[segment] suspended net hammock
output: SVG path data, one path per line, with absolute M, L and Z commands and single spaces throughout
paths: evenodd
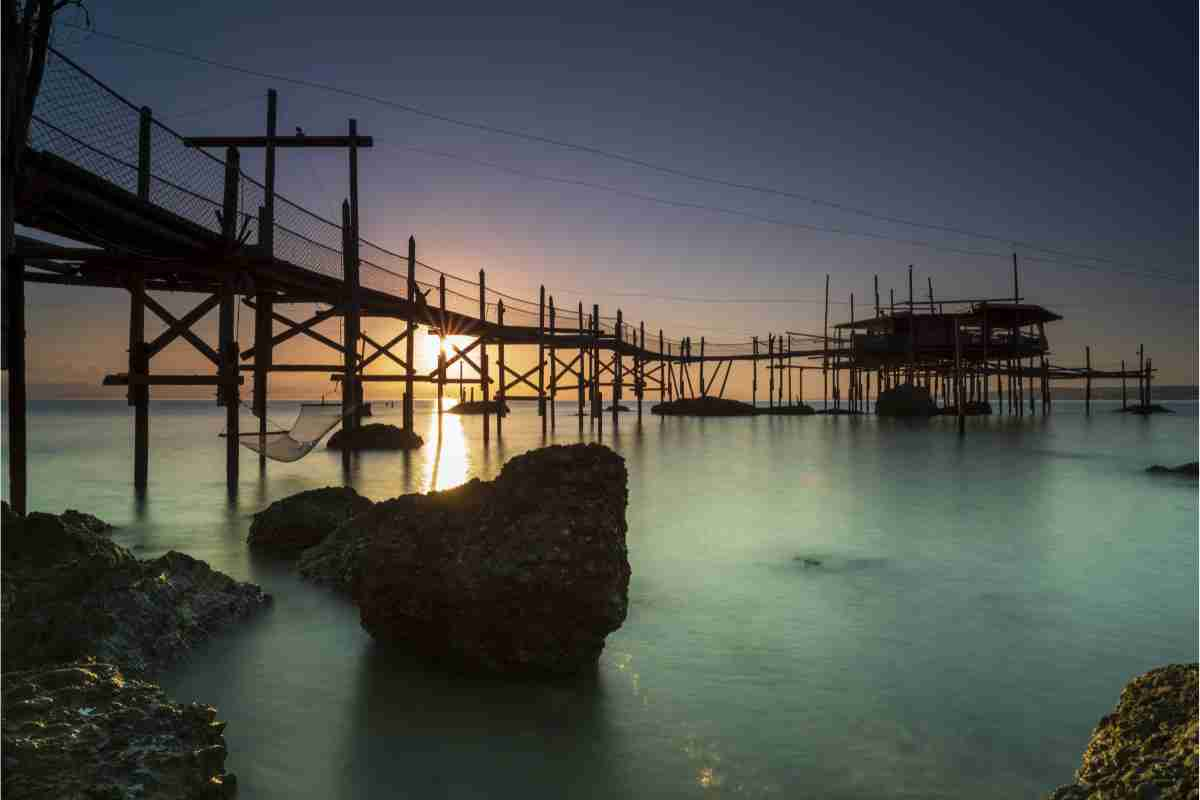
M 358 405 L 345 413 L 341 404 L 329 403 L 302 403 L 297 417 L 290 430 L 269 431 L 265 434 L 255 433 L 244 433 L 239 436 L 240 444 L 273 460 L 283 462 L 293 462 L 302 458 L 314 449 L 321 439 L 348 416 L 358 410 Z

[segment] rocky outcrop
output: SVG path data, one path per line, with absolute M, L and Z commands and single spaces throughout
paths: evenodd
M 301 553 L 297 566 L 302 577 L 315 583 L 328 586 L 342 592 L 351 593 L 360 571 L 362 557 L 367 545 L 367 534 L 370 528 L 369 521 L 355 518 L 342 524 L 320 542 Z
M 1174 467 L 1168 467 L 1160 465 L 1154 465 L 1146 469 L 1146 472 L 1151 474 L 1174 475 L 1196 478 L 1200 478 L 1200 463 L 1196 462 L 1192 462 Z
M 254 515 L 247 539 L 249 546 L 253 549 L 282 556 L 295 556 L 305 549 L 318 544 L 350 517 L 372 508 L 373 502 L 347 487 L 328 487 L 307 491 L 279 500 Z
M 222 625 L 251 614 L 268 600 L 258 586 L 238 582 L 185 554 L 173 551 L 153 560 L 139 561 L 127 549 L 60 516 L 35 512 L 21 518 L 5 506 L 2 541 L 4 610 L 2 621 L 4 647 L 0 656 L 5 671 L 94 656 L 137 673 L 162 668 Z
M 157 685 L 124 675 L 117 666 L 86 659 L 73 663 L 3 674 L 3 796 L 8 800 L 54 798 L 119 798 L 152 797 L 168 800 L 232 798 L 236 791 L 234 777 L 224 772 L 226 749 L 223 735 L 224 723 L 216 721 L 214 708 L 195 704 L 182 705 L 169 702 Z M 17 645 L 6 639 L 5 650 Z
M 757 413 L 755 407 L 751 404 L 735 400 L 708 396 L 696 398 L 682 398 L 657 404 L 651 407 L 651 414 L 674 416 L 700 416 L 709 417 L 732 416 L 749 416 Z
M 899 417 L 927 417 L 936 415 L 938 411 L 927 387 L 910 384 L 902 384 L 879 392 L 876 402 L 876 412 L 878 416 Z
M 623 459 L 604 445 L 581 445 L 547 447 L 510 459 L 494 482 L 473 481 L 449 491 L 400 497 L 380 504 L 347 524 L 366 538 L 354 591 L 364 628 L 380 641 L 397 643 L 427 657 L 472 668 L 505 673 L 572 674 L 595 665 L 607 635 L 625 621 L 630 570 L 626 548 L 627 475 Z
M 408 450 L 420 448 L 424 443 L 423 438 L 411 430 L 384 423 L 371 423 L 349 431 L 341 428 L 331 436 L 326 448 L 344 450 Z
M 1119 702 L 1114 712 L 1102 718 L 1093 732 L 1076 776 L 1076 783 L 1060 788 L 1049 795 L 1049 800 L 1102 800 L 1117 799 L 1194 800 L 1198 797 L 1197 785 L 1200 756 L 1197 745 L 1198 725 L 1198 664 L 1174 664 L 1153 670 L 1132 680 L 1122 691 Z
M 447 413 L 463 415 L 501 414 L 506 415 L 511 411 L 507 405 L 498 400 L 482 401 L 473 400 L 461 402 L 450 408 L 446 409 Z
M 91 514 L 72 509 L 68 509 L 59 517 L 63 524 L 71 527 L 78 528 L 94 534 L 110 534 L 115 527 Z

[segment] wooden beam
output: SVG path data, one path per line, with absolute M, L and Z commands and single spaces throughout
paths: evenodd
M 249 148 L 266 148 L 269 144 L 275 148 L 348 148 L 352 146 L 362 148 L 373 147 L 373 136 L 313 136 L 300 134 L 289 136 L 200 136 L 183 138 L 184 145 L 191 148 L 217 148 L 226 147 Z
M 216 386 L 240 384 L 244 383 L 244 378 L 238 375 L 235 381 L 230 381 L 219 375 L 137 375 L 131 376 L 124 373 L 105 375 L 102 385 L 109 386 L 131 386 L 143 385 L 154 386 L 158 385 L 167 386 Z

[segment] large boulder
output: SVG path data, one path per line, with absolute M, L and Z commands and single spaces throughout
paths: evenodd
M 1122 691 L 1119 702 L 1114 712 L 1102 718 L 1093 732 L 1076 776 L 1076 783 L 1059 788 L 1049 796 L 1050 800 L 1104 800 L 1120 798 L 1167 800 L 1196 800 L 1200 760 L 1198 745 L 1198 665 L 1171 664 L 1151 671 L 1134 679 Z
M 371 423 L 352 430 L 340 429 L 331 436 L 326 448 L 342 450 L 408 450 L 420 448 L 424 443 L 422 437 L 411 430 L 384 423 Z
M 876 403 L 876 412 L 879 416 L 902 417 L 929 417 L 937 414 L 938 410 L 927 387 L 910 384 L 902 384 L 879 392 Z
M 349 518 L 372 507 L 373 502 L 347 487 L 328 487 L 302 492 L 277 501 L 254 515 L 249 531 L 247 540 L 250 548 L 278 555 L 295 556 L 305 549 L 317 544 Z
M 398 643 L 428 657 L 486 671 L 532 674 L 571 674 L 595 665 L 607 634 L 619 627 L 626 617 L 630 574 L 626 545 L 627 475 L 623 459 L 604 445 L 579 444 L 544 448 L 511 459 L 494 482 L 473 481 L 449 491 L 405 496 L 381 503 L 349 524 L 364 531 L 367 540 L 354 590 L 364 628 L 379 640 Z
M 34 512 L 23 518 L 5 507 L 2 542 L 3 574 L 3 646 L 0 656 L 4 671 L 94 656 L 139 673 L 162 668 L 223 625 L 251 614 L 269 599 L 256 585 L 238 582 L 185 554 L 172 551 L 157 559 L 141 561 L 109 539 L 54 515 Z
M 183 705 L 169 702 L 157 685 L 122 674 L 115 665 L 83 661 L 3 674 L 3 796 L 8 800 L 54 798 L 115 798 L 152 797 L 167 800 L 216 800 L 235 796 L 235 779 L 224 771 L 226 749 L 223 735 L 224 723 L 216 721 L 215 708 L 194 704 Z M 6 650 L 16 645 L 6 640 Z

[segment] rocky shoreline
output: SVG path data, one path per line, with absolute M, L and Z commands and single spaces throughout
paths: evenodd
M 1049 794 L 1047 800 L 1193 800 L 1198 796 L 1197 782 L 1200 765 L 1200 749 L 1197 744 L 1198 726 L 1198 664 L 1169 664 L 1138 676 L 1125 686 L 1115 710 L 1101 719 L 1092 733 L 1073 784 L 1061 787 Z
M 3 504 L 3 654 L 3 792 L 6 797 L 111 797 L 220 798 L 232 796 L 236 782 L 224 772 L 223 726 L 211 708 L 170 704 L 148 677 L 178 659 L 222 627 L 251 615 L 270 601 L 257 585 L 238 582 L 185 554 L 174 551 L 144 562 L 106 537 L 111 527 L 94 517 L 71 511 L 60 516 L 35 512 L 22 518 Z

